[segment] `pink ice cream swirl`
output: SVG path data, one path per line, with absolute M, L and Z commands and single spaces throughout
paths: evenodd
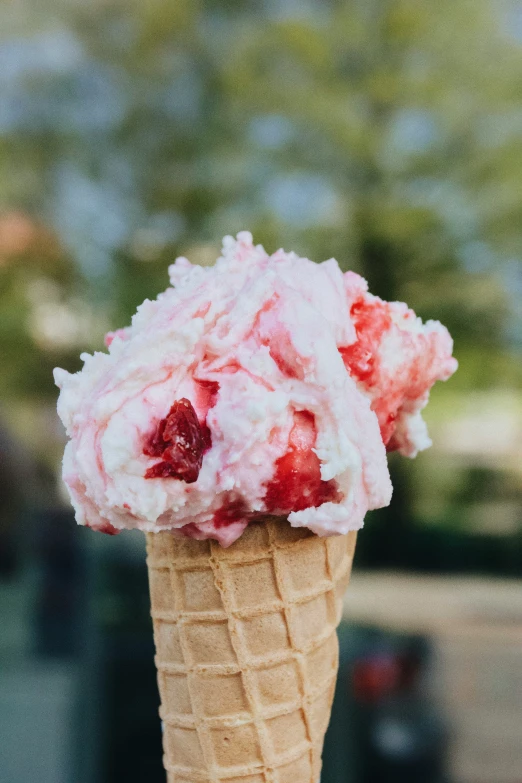
M 222 255 L 210 269 L 194 266 L 181 257 L 169 269 L 172 287 L 139 307 L 130 326 L 107 335 L 108 353 L 83 354 L 84 369 L 73 375 L 56 368 L 55 379 L 61 390 L 57 408 L 69 436 L 63 460 L 63 476 L 80 523 L 111 534 L 130 527 L 152 532 L 170 529 L 198 538 L 214 538 L 226 547 L 239 537 L 248 523 L 269 513 L 287 517 L 294 527 L 306 526 L 320 536 L 360 529 L 367 510 L 388 505 L 392 493 L 385 450 L 396 449 L 410 457 L 431 444 L 421 414 L 434 381 L 447 379 L 456 369 L 449 332 L 437 322 L 422 323 L 404 304 L 385 302 L 369 294 L 365 280 L 350 271 L 343 275 L 335 259 L 318 264 L 281 250 L 269 256 L 247 231 L 224 239 Z

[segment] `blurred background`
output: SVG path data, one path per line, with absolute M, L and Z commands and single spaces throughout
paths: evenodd
M 104 331 L 127 324 L 137 304 L 167 287 L 167 265 L 180 253 L 203 265 L 215 261 L 223 235 L 247 228 L 271 252 L 281 246 L 320 261 L 333 256 L 368 279 L 372 293 L 406 301 L 424 318 L 439 318 L 451 331 L 461 369 L 449 383 L 435 387 L 426 415 L 435 446 L 412 462 L 390 456 L 395 493 L 390 508 L 370 514 L 360 539 L 341 637 L 341 675 L 325 752 L 324 783 L 522 783 L 522 6 L 515 0 L 181 0 L 13 0 L 0 7 L 0 779 L 9 783 L 125 783 L 163 781 L 143 536 L 130 533 L 113 538 L 76 527 L 58 480 L 65 435 L 56 415 L 52 367 L 80 368 L 80 351 L 101 349 Z

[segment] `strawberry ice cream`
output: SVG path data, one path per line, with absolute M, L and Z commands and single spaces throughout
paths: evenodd
M 437 321 L 424 324 L 403 303 L 387 303 L 369 294 L 365 280 L 350 271 L 343 275 L 334 258 L 319 265 L 280 250 L 270 256 L 245 232 L 224 239 L 222 255 L 211 269 L 192 265 L 183 257 L 170 267 L 171 286 L 154 301 L 145 301 L 138 309 L 131 326 L 107 335 L 108 353 L 83 354 L 84 368 L 74 375 L 55 369 L 55 380 L 61 391 L 57 408 L 70 438 L 64 454 L 63 475 L 80 523 L 112 534 L 128 527 L 154 532 L 170 529 L 198 538 L 214 538 L 226 547 L 240 536 L 247 524 L 267 514 L 286 516 L 294 527 L 305 526 L 322 536 L 360 529 L 367 510 L 388 505 L 392 492 L 385 449 L 412 456 L 431 444 L 421 414 L 434 381 L 447 379 L 456 368 L 450 335 Z

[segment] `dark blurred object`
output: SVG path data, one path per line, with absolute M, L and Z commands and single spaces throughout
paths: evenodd
M 389 465 L 394 489 L 392 502 L 389 507 L 370 512 L 366 521 L 363 534 L 358 537 L 355 566 L 362 569 L 411 570 L 421 573 L 464 573 L 519 578 L 522 574 L 522 530 L 518 527 L 512 532 L 495 533 L 493 524 L 487 532 L 476 532 L 459 517 L 463 510 L 471 508 L 470 504 L 486 499 L 493 505 L 499 506 L 509 497 L 520 499 L 520 479 L 512 479 L 513 487 L 509 486 L 502 472 L 469 467 L 465 470 L 460 468 L 463 477 L 455 496 L 452 517 L 449 512 L 440 524 L 427 524 L 414 509 L 415 498 L 423 489 L 418 487 L 418 479 L 411 464 L 391 454 Z M 446 496 L 452 492 L 446 487 Z
M 34 549 L 34 545 L 38 537 L 33 528 L 39 525 L 39 510 L 35 516 L 31 510 L 53 507 L 56 503 L 56 478 L 53 470 L 40 459 L 15 435 L 9 417 L 3 418 L 3 410 L 0 410 L 0 579 L 12 579 L 28 554 Z M 41 433 L 34 433 L 34 444 L 39 443 L 42 439 Z
M 421 691 L 421 679 L 427 664 L 428 648 L 424 640 L 412 638 L 405 641 L 399 650 L 378 651 L 377 655 L 370 651 L 367 657 L 356 662 L 353 673 L 355 697 L 360 706 L 361 720 L 358 729 L 361 751 L 363 755 L 361 783 L 443 783 L 446 761 L 447 735 L 442 718 Z M 376 683 L 380 684 L 380 690 L 376 689 Z
M 103 783 L 165 783 L 165 773 L 162 762 L 161 725 L 158 711 L 159 703 L 154 662 L 154 647 L 150 628 L 144 628 L 141 634 L 120 634 L 108 640 L 104 647 L 105 667 L 104 700 L 106 706 L 102 739 Z
M 16 550 L 14 541 L 14 537 L 11 531 L 0 530 L 0 578 L 4 579 L 9 578 L 13 575 L 16 569 L 16 565 L 17 561 L 16 556 Z
M 522 574 L 522 535 L 499 536 L 493 535 L 472 535 L 464 530 L 430 527 L 412 521 L 406 524 L 397 524 L 386 515 L 376 512 L 364 529 L 364 534 L 359 537 L 356 559 L 357 566 L 366 569 L 400 569 L 431 573 L 466 573 L 519 578 Z
M 82 612 L 86 607 L 85 590 L 85 563 L 84 554 L 79 546 L 78 529 L 72 511 L 56 509 L 39 513 L 35 521 L 35 528 L 37 539 L 37 553 L 40 565 L 40 583 L 35 611 L 35 654 L 44 657 L 55 657 L 72 656 L 77 654 L 81 636 Z
M 339 629 L 340 649 L 340 669 L 332 712 L 332 719 L 326 736 L 321 783 L 443 783 L 448 780 L 445 773 L 448 742 L 448 731 L 441 716 L 424 690 L 424 682 L 429 670 L 430 649 L 426 640 L 421 637 L 388 633 L 379 630 L 342 624 Z
M 18 561 L 16 525 L 22 515 L 26 499 L 24 492 L 24 486 L 26 489 L 29 470 L 29 461 L 7 431 L 0 421 L 0 580 L 14 577 Z
M 152 629 L 144 544 L 139 537 L 139 543 L 143 545 L 135 550 L 124 548 L 119 540 L 107 539 L 104 555 L 98 563 L 97 598 L 99 623 L 101 623 L 103 640 L 100 647 L 100 666 L 103 672 L 102 689 L 100 696 L 102 730 L 97 734 L 100 745 L 101 779 L 104 783 L 165 783 L 165 774 L 162 763 L 161 732 Z
M 400 661 L 397 656 L 389 652 L 381 652 L 356 661 L 353 668 L 353 688 L 355 700 L 363 704 L 375 704 L 389 696 L 398 686 L 401 675 Z

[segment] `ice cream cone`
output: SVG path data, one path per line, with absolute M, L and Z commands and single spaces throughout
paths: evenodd
M 295 529 L 280 518 L 268 517 L 261 522 L 249 525 L 240 539 L 226 550 L 215 542 L 179 538 L 168 532 L 147 535 L 148 564 L 162 719 L 164 723 L 164 763 L 169 783 L 317 783 L 320 773 L 323 739 L 329 720 L 338 666 L 337 626 L 341 616 L 343 594 L 349 579 L 357 534 L 321 538 L 302 528 Z

